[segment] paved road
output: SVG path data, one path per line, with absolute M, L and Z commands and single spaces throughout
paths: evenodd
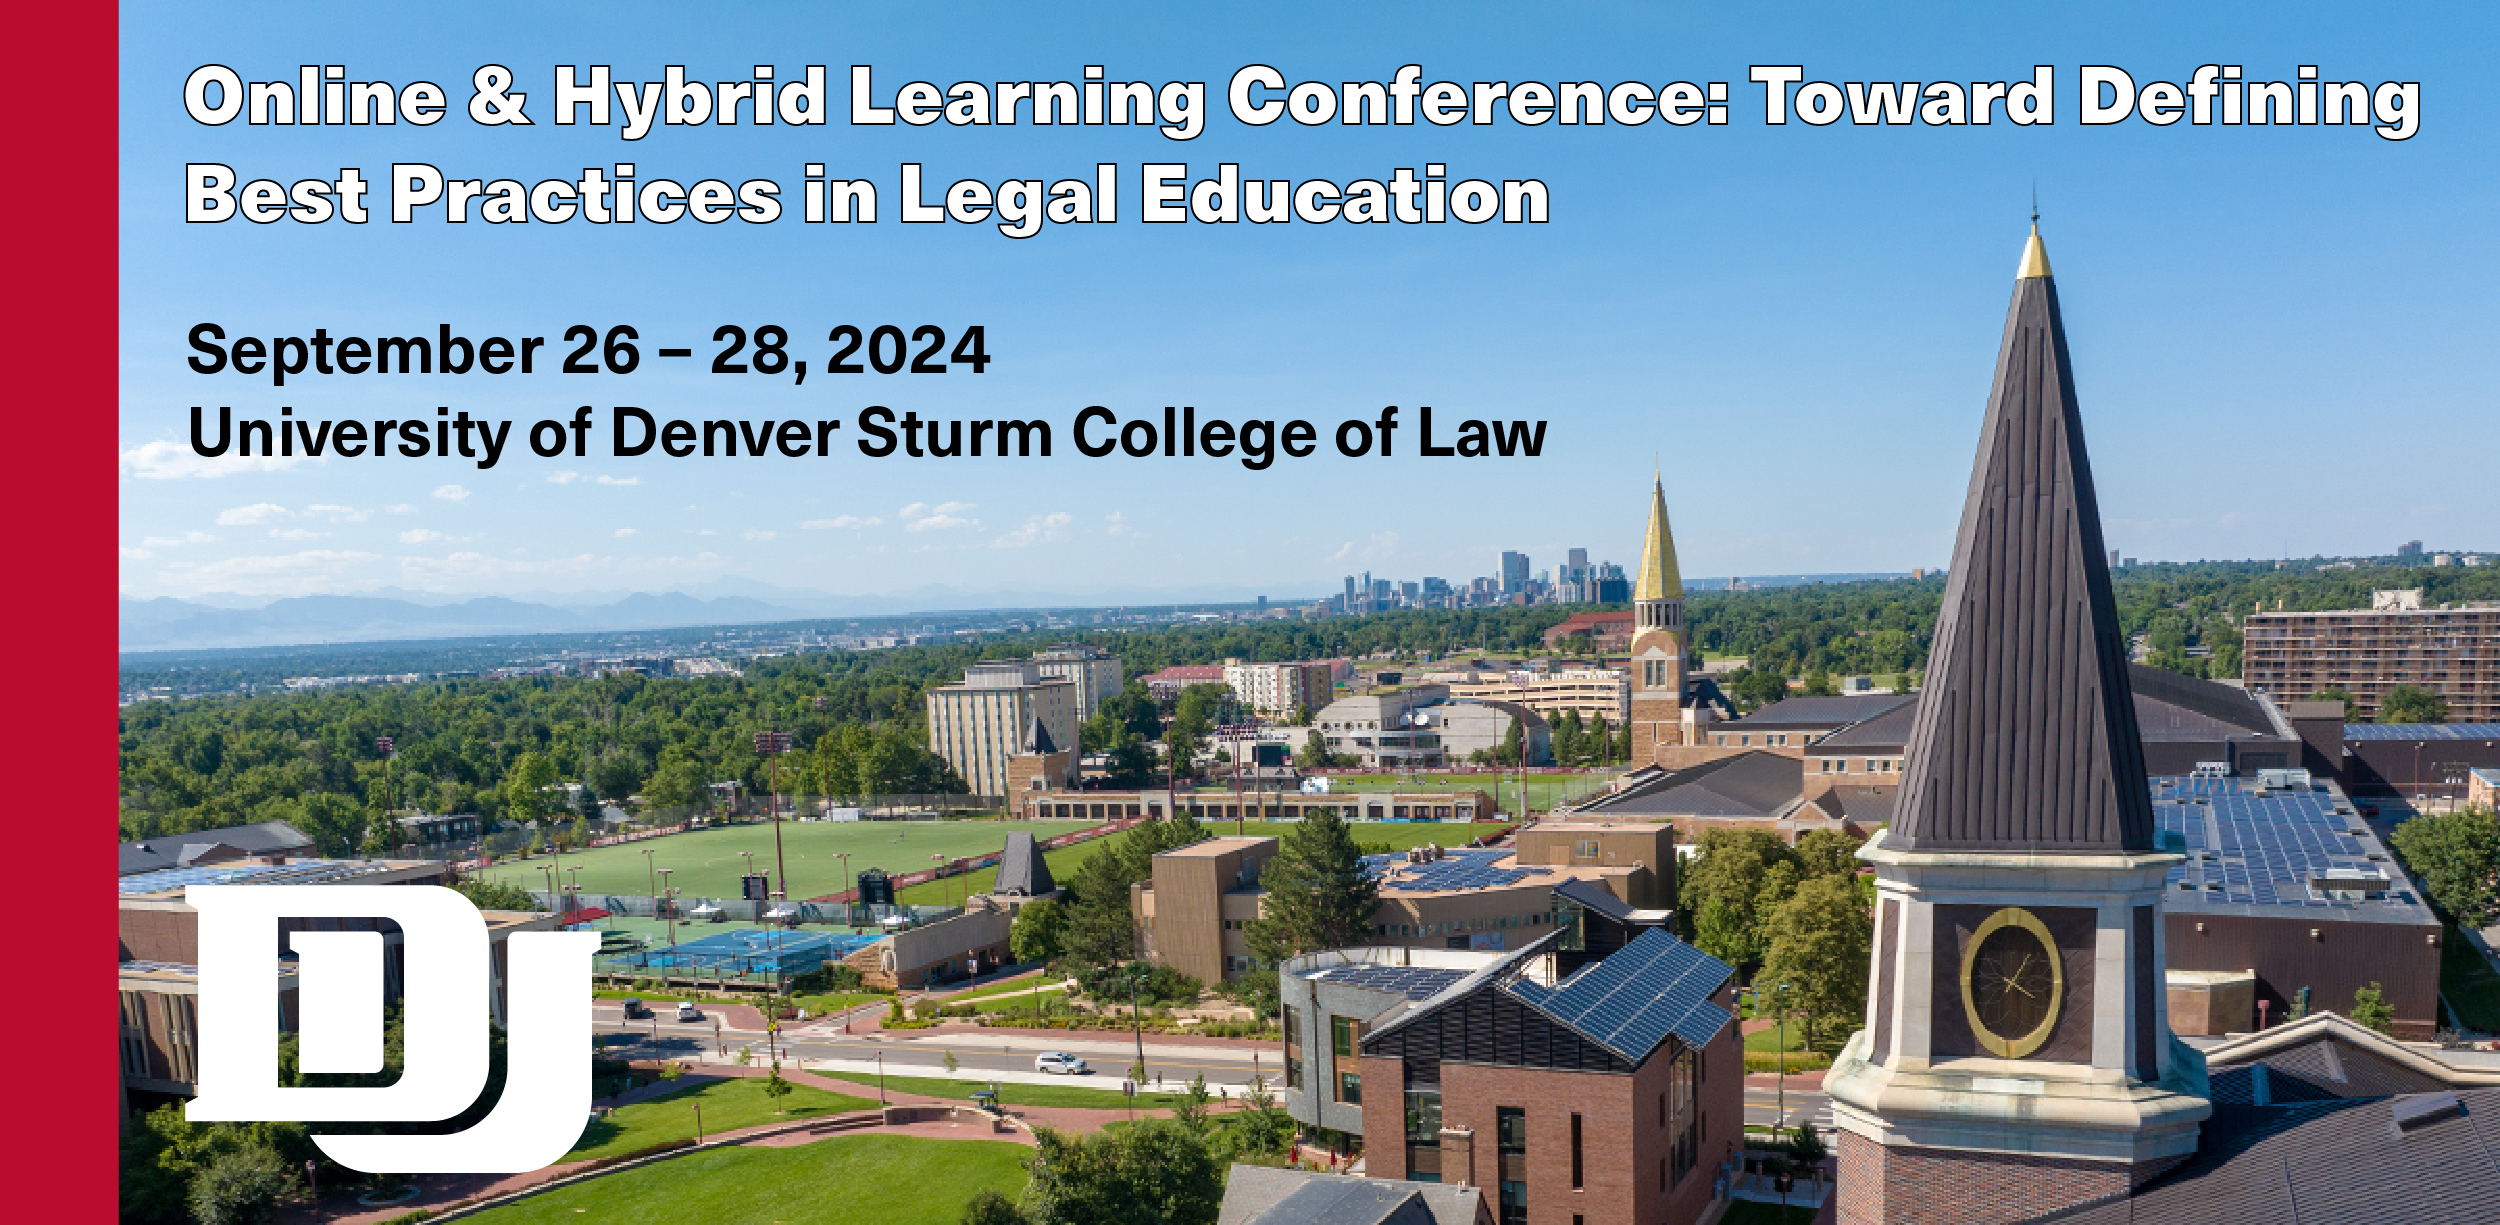
M 1747 1086 L 1745 1090 L 1745 1123 L 1749 1125 L 1793 1128 L 1809 1122 L 1828 1132 L 1834 1125 L 1828 1096 L 1818 1091 L 1790 1087 L 1785 1096 L 1787 1115 L 1780 1115 L 1780 1095 L 1776 1089 Z
M 751 1047 L 759 1060 L 767 1057 L 768 1045 L 778 1045 L 785 1058 L 869 1060 L 881 1056 L 887 1066 L 906 1073 L 935 1069 L 942 1072 L 944 1058 L 951 1051 L 961 1069 L 976 1071 L 1032 1071 L 1035 1052 L 1060 1048 L 1039 1039 L 1001 1049 L 991 1045 L 949 1044 L 942 1039 L 873 1039 L 801 1032 L 768 1044 L 764 1035 L 725 1030 L 718 1040 L 732 1054 L 741 1046 Z M 629 1034 L 639 1039 L 631 1045 L 611 1045 L 606 1049 L 616 1057 L 633 1059 L 682 1057 L 719 1050 L 710 1022 L 680 1025 L 662 1019 L 656 1026 L 647 1020 L 627 1023 L 601 1016 L 593 1027 L 600 1033 Z M 1218 1048 L 1185 1052 L 1147 1045 L 1149 1071 L 1169 1082 L 1203 1074 L 1212 1082 L 1240 1083 L 1256 1070 L 1273 1077 L 1278 1070 L 1275 1058 L 1264 1052 L 1254 1061 L 1247 1052 Z M 1075 1081 L 1115 1089 L 1134 1055 L 1109 1056 L 1083 1052 L 1096 1071 Z

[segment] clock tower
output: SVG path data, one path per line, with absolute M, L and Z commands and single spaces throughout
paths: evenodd
M 1632 595 L 1635 628 L 1629 645 L 1631 680 L 1629 711 L 1633 734 L 1633 761 L 1655 762 L 1658 749 L 1693 742 L 1687 722 L 1693 715 L 1685 700 L 1688 676 L 1683 588 L 1660 477 L 1655 481 L 1638 576 Z
M 1859 852 L 1878 876 L 1868 1028 L 1853 1036 L 1826 1082 L 1841 1131 L 1841 1225 L 1997 1225 L 2124 1195 L 2193 1154 L 2208 1104 L 2201 1059 L 2172 1036 L 2166 1018 L 2161 888 L 2180 855 L 2161 846 L 2153 813 L 2056 290 L 2036 224 L 2021 260 L 1920 702 L 1908 740 L 1893 822 Z

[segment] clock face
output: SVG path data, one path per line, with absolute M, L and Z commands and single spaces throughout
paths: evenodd
M 1981 942 L 1974 964 L 1971 985 L 1973 1003 L 1983 1025 L 1993 1034 L 2003 1038 L 2026 1035 L 2048 1018 L 2053 985 L 2049 962 L 2052 954 L 2032 932 L 2018 925 L 2000 927 Z
M 1964 951 L 1961 984 L 1966 1013 L 1977 1040 L 1990 1052 L 2005 1058 L 2022 1058 L 2041 1048 L 2056 1025 L 2064 988 L 2063 968 L 2048 930 L 2037 916 L 2019 907 L 2006 907 L 1989 916 L 1973 933 Z

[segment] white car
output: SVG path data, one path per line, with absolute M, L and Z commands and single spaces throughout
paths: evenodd
M 1080 1057 L 1062 1052 L 1045 1052 L 1035 1056 L 1035 1068 L 1037 1072 L 1070 1075 L 1084 1074 L 1090 1071 L 1086 1061 Z

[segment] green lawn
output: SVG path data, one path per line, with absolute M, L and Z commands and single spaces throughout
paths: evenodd
M 622 1107 L 604 1118 L 592 1121 L 565 1161 L 612 1156 L 678 1140 L 694 1139 L 696 1132 L 694 1104 L 700 1103 L 704 1136 L 780 1121 L 837 1114 L 877 1107 L 876 1101 L 797 1085 L 780 1103 L 783 1114 L 775 1115 L 775 1102 L 762 1091 L 760 1080 L 733 1079 L 707 1081 L 662 1097 Z
M 2500 1032 L 2500 977 L 2464 937 L 2453 925 L 2444 935 L 2441 980 L 2441 993 L 2466 1027 L 2487 1033 Z
M 779 827 L 794 897 L 805 898 L 837 893 L 849 887 L 846 875 L 874 866 L 898 875 L 930 868 L 932 853 L 951 859 L 999 852 L 1009 831 L 1024 831 L 1042 839 L 1091 827 L 1094 821 L 984 821 L 948 822 L 782 822 Z M 570 869 L 579 866 L 578 881 L 590 905 L 598 905 L 600 894 L 649 896 L 652 876 L 643 852 L 652 851 L 650 866 L 674 870 L 668 882 L 686 897 L 735 897 L 746 862 L 740 852 L 752 852 L 756 870 L 770 874 L 774 858 L 774 827 L 769 823 L 748 823 L 570 854 L 498 863 L 479 875 L 543 891 L 546 878 L 540 868 L 555 865 L 568 889 L 576 878 Z M 849 853 L 847 866 L 835 853 Z
M 1024 995 L 1036 992 L 1061 991 L 1065 989 L 1065 980 L 1044 981 L 1040 976 L 1029 975 L 993 983 L 962 993 L 946 997 L 946 1003 L 956 1003 L 1004 995 Z
M 1781 1045 L 1781 1031 L 1777 1026 L 1744 1036 L 1743 1049 L 1749 1052 L 1771 1053 L 1784 1049 L 1790 1051 L 1804 1051 L 1808 1049 L 1805 1039 L 1805 1026 L 1793 1017 L 1786 1029 L 1786 1046 Z
M 485 1225 L 576 1225 L 580 1222 L 628 1222 L 672 1225 L 956 1225 L 973 1192 L 989 1186 L 1014 1199 L 1022 1192 L 1032 1149 L 1011 1142 L 872 1135 L 839 1135 L 791 1149 L 737 1146 L 690 1155 L 591 1180 L 472 1217 Z
M 1118 1090 L 1119 1081 L 1114 1070 L 1105 1069 L 1092 1078 L 1071 1078 L 1109 1083 L 1107 1088 L 1013 1083 L 1000 1083 L 1003 1102 L 1012 1105 L 1106 1109 L 1121 1109 L 1130 1102 Z M 888 1091 L 918 1094 L 955 1101 L 968 1101 L 972 1092 L 989 1088 L 989 1082 L 975 1077 L 911 1077 L 888 1074 L 883 1080 Z M 1133 1102 L 1140 1109 L 1170 1109 L 1181 1103 L 1181 1094 L 1150 1092 L 1140 1092 Z M 874 1084 L 873 1073 L 844 1074 L 840 1077 L 853 1083 Z

